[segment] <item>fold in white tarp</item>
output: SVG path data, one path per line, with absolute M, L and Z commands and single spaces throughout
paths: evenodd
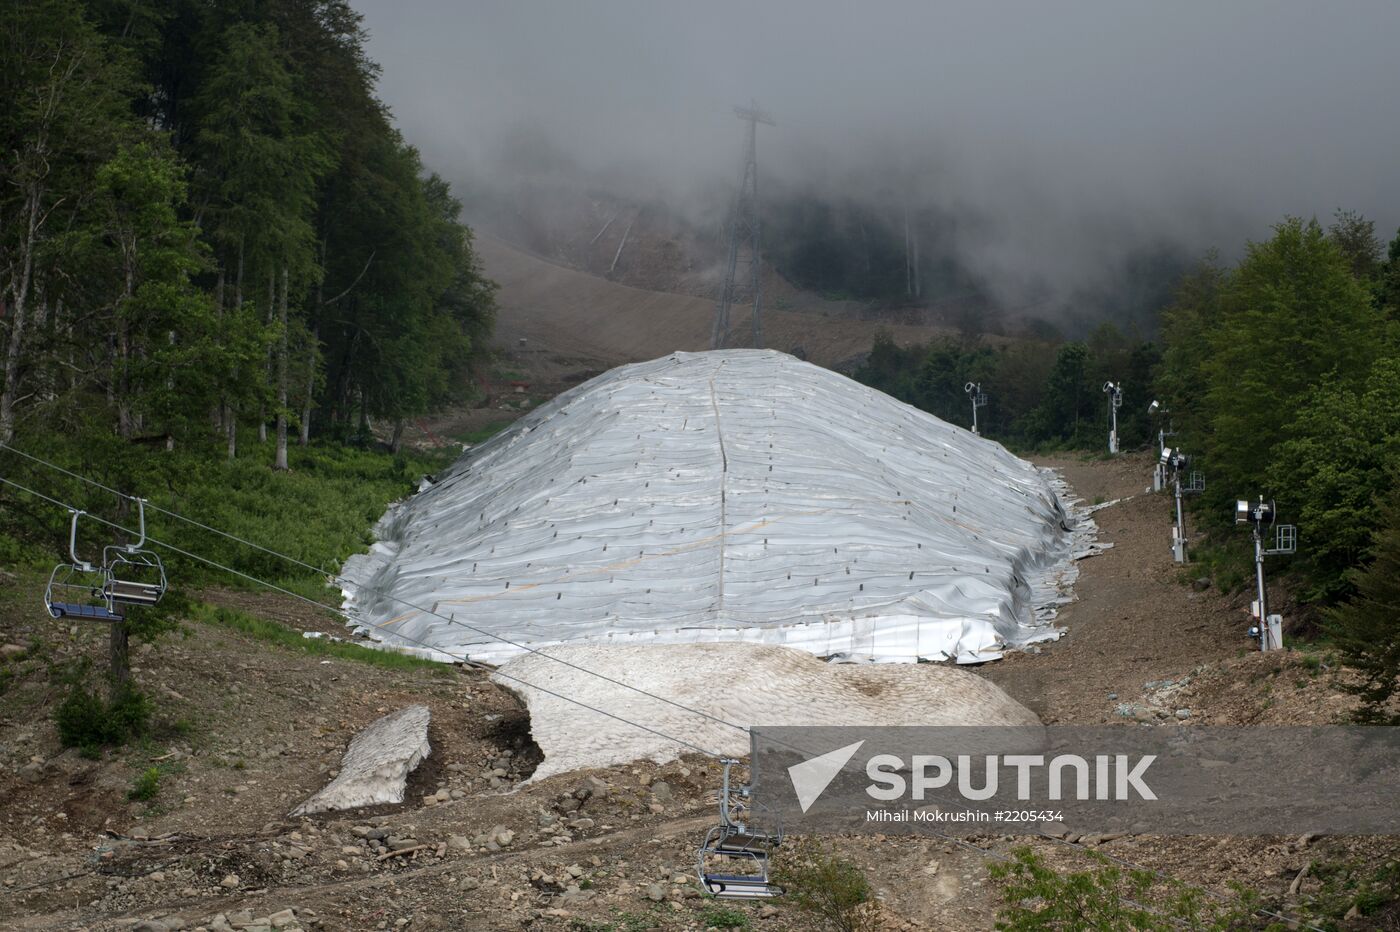
M 357 627 L 391 644 L 426 643 L 443 652 L 497 664 L 529 648 L 555 644 L 742 641 L 790 645 L 824 657 L 886 661 L 995 659 L 1003 647 L 1056 637 L 1048 621 L 1073 576 L 1071 520 L 1052 487 L 1053 478 L 999 446 L 832 372 L 774 351 L 730 350 L 676 355 L 612 370 L 552 400 L 461 458 L 450 470 L 384 515 L 371 552 L 346 561 L 346 604 Z

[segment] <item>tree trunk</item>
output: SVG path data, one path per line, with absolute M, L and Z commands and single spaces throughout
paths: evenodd
M 276 448 L 274 469 L 284 471 L 288 469 L 287 433 L 288 427 L 287 411 L 288 399 L 288 305 L 289 275 L 285 264 L 282 270 L 281 290 L 278 310 L 281 333 L 277 361 L 277 399 L 276 428 Z
M 115 397 L 117 408 L 118 436 L 128 440 L 133 434 L 133 419 L 129 399 L 129 374 L 130 340 L 128 323 L 119 317 L 116 323 L 117 332 L 116 341 L 117 369 L 114 380 L 116 384 Z
M 129 684 L 131 679 L 129 657 L 129 634 L 127 621 L 110 624 L 109 649 L 109 678 L 112 698 L 115 699 Z
M 405 428 L 405 421 L 402 417 L 396 420 L 390 445 L 390 449 L 392 453 L 396 454 L 400 452 L 402 445 L 402 440 Z
M 12 441 L 14 433 L 14 406 L 19 390 L 18 368 L 23 343 L 28 299 L 32 275 L 34 254 L 39 225 L 39 211 L 42 192 L 38 185 L 31 185 L 27 193 L 27 230 L 22 249 L 18 282 L 12 281 L 12 293 L 14 297 L 13 321 L 6 351 L 3 387 L 0 391 L 0 443 Z
M 222 406 L 223 414 L 223 424 L 226 440 L 227 457 L 230 462 L 236 459 L 237 447 L 237 421 L 238 417 L 236 405 L 226 399 Z M 244 241 L 240 237 L 234 292 L 234 310 L 241 312 L 244 303 L 243 290 L 245 267 Z
M 217 268 L 217 275 L 215 289 L 216 320 L 222 325 L 224 315 L 225 283 L 225 269 L 221 260 Z M 223 401 L 212 406 L 210 414 L 210 422 L 216 432 L 221 426 L 223 421 Z
M 275 271 L 269 271 L 267 302 L 265 317 L 265 322 L 270 324 L 274 318 L 276 303 L 276 275 Z M 265 444 L 267 440 L 267 415 L 265 401 L 260 400 L 258 414 L 258 438 L 259 444 Z M 271 347 L 265 356 L 265 377 L 271 382 L 273 361 Z
M 307 357 L 306 391 L 299 428 L 299 445 L 305 447 L 309 445 L 310 427 L 315 383 L 317 347 L 319 340 L 319 323 L 313 327 Z

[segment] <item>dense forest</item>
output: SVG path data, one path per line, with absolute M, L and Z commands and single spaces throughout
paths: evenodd
M 0 159 L 0 442 L 20 436 L 109 438 L 171 450 L 193 448 L 238 458 L 244 433 L 270 445 L 272 466 L 288 468 L 288 443 L 306 445 L 315 433 L 349 439 L 379 421 L 398 437 L 405 419 L 470 391 L 469 367 L 492 323 L 492 286 L 481 275 L 448 185 L 425 170 L 375 94 L 377 66 L 366 57 L 360 17 L 342 0 L 266 0 L 213 4 L 189 0 L 33 0 L 0 8 Z
M 1325 620 L 1320 635 L 1337 643 L 1366 678 L 1373 710 L 1396 692 L 1400 666 L 1400 609 L 1393 572 L 1400 563 L 1400 234 L 1386 247 L 1371 222 L 1352 212 L 1340 212 L 1330 226 L 1290 217 L 1277 225 L 1268 240 L 1247 244 L 1242 260 L 1228 268 L 1211 255 L 1181 279 L 1174 300 L 1161 314 L 1159 343 L 1129 340 L 1105 323 L 1086 342 L 1006 342 L 971 335 L 903 349 L 880 337 L 856 377 L 956 424 L 971 421 L 964 383 L 980 382 L 990 402 L 978 415 L 984 434 L 1016 448 L 1106 449 L 1108 406 L 1102 383 L 1120 382 L 1124 398 L 1117 423 L 1124 448 L 1155 446 L 1158 429 L 1173 430 L 1166 443 L 1188 452 L 1207 476 L 1206 490 L 1194 502 L 1198 521 L 1242 563 L 1244 539 L 1230 530 L 1235 499 L 1262 496 L 1276 500 L 1281 519 L 1299 526 L 1299 548 L 1288 569 L 1297 596 Z M 1147 411 L 1151 400 L 1159 399 L 1165 412 L 1154 419 Z

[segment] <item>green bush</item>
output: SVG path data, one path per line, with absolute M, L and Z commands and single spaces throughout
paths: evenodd
M 128 794 L 129 799 L 135 801 L 148 801 L 155 798 L 159 794 L 161 773 L 159 768 L 153 766 L 142 772 L 137 778 Z
M 112 700 L 107 701 L 80 684 L 76 684 L 56 711 L 56 722 L 61 743 L 65 747 L 76 747 L 90 750 L 102 747 L 122 745 L 147 733 L 150 727 L 151 707 L 145 696 L 130 686 L 121 689 Z
M 858 866 L 838 857 L 812 839 L 804 839 L 800 842 L 784 847 L 775 861 L 773 881 L 783 889 L 786 902 L 805 913 L 823 927 L 841 932 L 872 932 L 879 927 L 879 908 L 868 880 Z
M 747 930 L 751 928 L 751 921 L 748 915 L 740 909 L 715 905 L 710 905 L 702 911 L 700 917 L 705 929 L 713 929 L 730 930 L 734 929 Z
M 1237 903 L 1208 902 L 1202 892 L 1173 881 L 1161 881 L 1148 871 L 1118 869 L 1099 854 L 1089 853 L 1096 863 L 1091 869 L 1061 874 L 1049 867 L 1027 846 L 1014 851 L 1012 860 L 991 866 L 990 875 L 999 886 L 1002 902 L 995 928 L 1009 932 L 1041 932 L 1045 930 L 1082 930 L 1086 932 L 1166 932 L 1179 929 L 1214 930 L 1249 928 L 1254 902 L 1248 896 Z

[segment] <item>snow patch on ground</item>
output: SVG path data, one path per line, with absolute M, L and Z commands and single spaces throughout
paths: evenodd
M 428 733 L 430 709 L 415 704 L 386 715 L 359 732 L 351 742 L 343 758 L 339 773 L 333 781 L 293 810 L 290 815 L 295 816 L 403 801 L 407 777 L 430 752 Z
M 549 648 L 549 657 L 525 654 L 502 665 L 495 681 L 521 696 L 531 715 L 531 734 L 545 755 L 532 780 L 579 769 L 604 767 L 642 759 L 664 762 L 696 750 L 721 756 L 744 757 L 749 751 L 748 727 L 789 725 L 832 726 L 1039 725 L 1038 717 L 988 680 L 966 670 L 939 664 L 832 664 L 791 648 L 733 643 L 684 645 L 576 646 Z M 601 671 L 632 690 L 584 671 Z M 627 722 L 645 724 L 649 732 Z M 669 703 L 637 691 L 664 697 Z

